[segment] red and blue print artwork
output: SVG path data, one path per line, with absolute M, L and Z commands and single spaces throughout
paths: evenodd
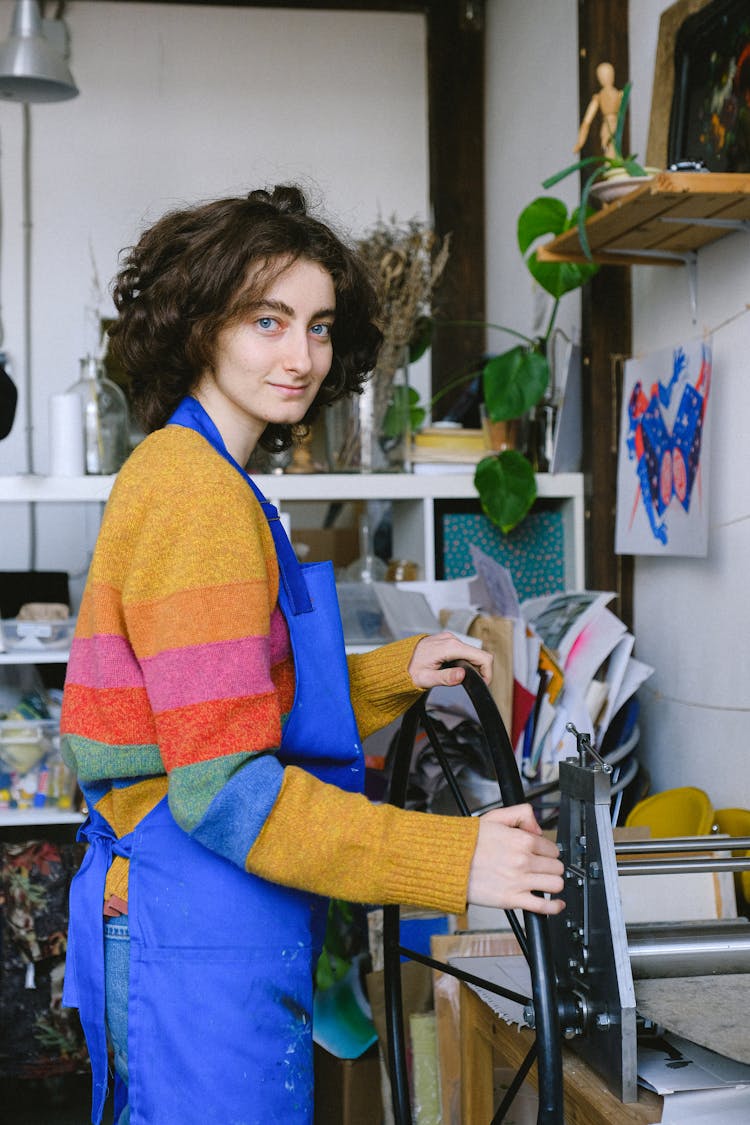
M 616 549 L 618 554 L 663 554 L 705 556 L 707 548 L 707 414 L 711 380 L 712 352 L 710 342 L 702 340 L 629 361 L 625 366 L 618 474 Z

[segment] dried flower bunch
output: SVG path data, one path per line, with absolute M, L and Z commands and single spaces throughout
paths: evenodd
M 329 459 L 332 468 L 345 469 L 355 466 L 364 471 L 387 468 L 399 460 L 398 448 L 408 445 L 414 403 L 419 399 L 417 393 L 403 384 L 396 385 L 396 376 L 408 360 L 417 358 L 429 346 L 434 292 L 445 270 L 449 254 L 450 237 L 439 239 L 428 224 L 417 220 L 400 223 L 394 215 L 389 221 L 378 220 L 356 244 L 374 282 L 381 304 L 379 324 L 384 337 L 376 368 L 359 396 L 335 407 L 327 420 L 328 434 L 334 434 Z
M 378 362 L 378 390 L 387 391 L 395 373 L 403 363 L 405 350 L 415 339 L 420 319 L 430 315 L 435 291 L 444 272 L 449 255 L 450 235 L 440 239 L 428 224 L 417 220 L 400 223 L 394 215 L 389 221 L 378 221 L 358 244 L 358 249 L 371 271 L 382 303 L 380 327 L 385 337 Z

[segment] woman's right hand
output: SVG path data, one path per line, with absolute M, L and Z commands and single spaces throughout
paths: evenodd
M 481 816 L 477 843 L 470 870 L 468 889 L 468 903 L 510 910 L 519 909 L 547 915 L 559 914 L 566 904 L 560 899 L 548 899 L 533 893 L 558 894 L 564 889 L 564 867 L 559 858 L 557 845 L 543 835 L 530 805 L 522 804 L 493 810 Z

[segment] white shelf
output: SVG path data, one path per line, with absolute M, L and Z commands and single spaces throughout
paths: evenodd
M 36 502 L 81 502 L 106 501 L 114 482 L 114 476 L 53 477 L 32 474 L 20 475 L 0 476 L 0 502 L 17 502 L 21 503 Z
M 288 507 L 305 503 L 343 501 L 393 501 L 393 557 L 415 560 L 421 579 L 432 580 L 436 575 L 435 540 L 435 500 L 477 500 L 473 464 L 459 471 L 406 473 L 256 474 L 253 479 L 262 492 L 274 505 L 292 515 L 292 528 L 296 524 L 299 513 Z M 585 587 L 584 538 L 584 475 L 577 473 L 537 474 L 537 494 L 540 500 L 559 501 L 564 523 L 565 551 L 565 584 L 568 589 Z M 52 477 L 29 474 L 0 477 L 0 503 L 57 503 L 106 502 L 115 478 L 110 476 Z
M 63 649 L 37 650 L 13 650 L 0 652 L 0 665 L 43 664 L 58 664 L 67 663 L 71 651 L 67 647 Z
M 82 824 L 85 818 L 81 812 L 52 808 L 4 809 L 0 809 L 0 827 L 11 827 L 16 826 Z
M 320 501 L 371 499 L 389 500 L 416 499 L 475 499 L 477 494 L 473 481 L 473 469 L 465 472 L 435 473 L 419 473 L 257 474 L 252 479 L 271 502 L 315 500 Z M 48 477 L 38 475 L 0 476 L 0 503 L 15 502 L 105 502 L 114 482 L 114 476 Z M 583 476 L 576 473 L 540 474 L 536 478 L 539 498 L 574 498 L 583 496 Z

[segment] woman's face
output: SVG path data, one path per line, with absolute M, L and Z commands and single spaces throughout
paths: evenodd
M 331 335 L 335 312 L 335 293 L 331 276 L 318 264 L 302 259 L 293 263 L 276 277 L 263 297 L 236 322 L 223 328 L 218 335 L 213 367 L 203 372 L 193 392 L 216 424 L 229 451 L 240 464 L 245 464 L 268 423 L 295 424 L 305 416 L 330 368 L 333 357 Z

